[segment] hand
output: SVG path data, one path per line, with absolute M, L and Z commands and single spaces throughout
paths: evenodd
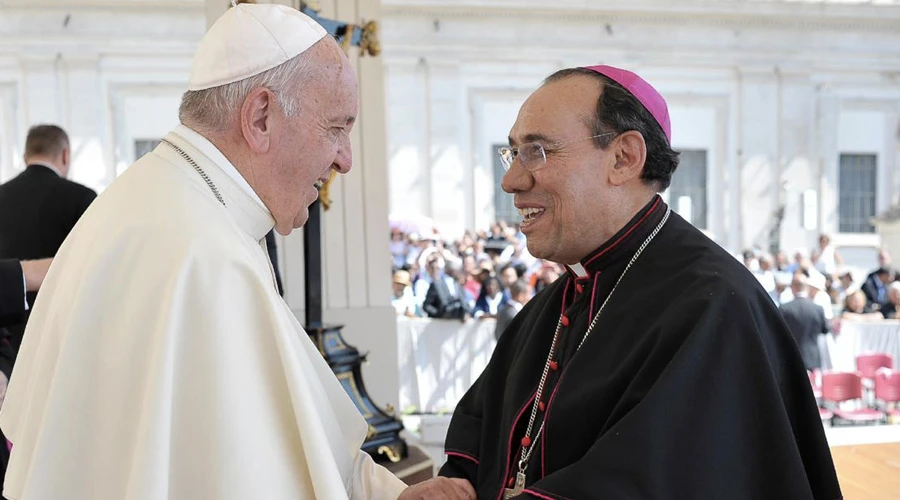
M 409 487 L 400 494 L 397 500 L 476 500 L 476 494 L 474 489 L 468 480 L 463 479 L 438 477 Z
M 31 292 L 38 291 L 45 278 L 52 261 L 52 257 L 47 259 L 24 261 L 21 262 L 21 266 L 25 277 L 26 287 L 26 291 Z

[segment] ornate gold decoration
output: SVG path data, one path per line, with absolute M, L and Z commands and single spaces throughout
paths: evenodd
M 319 200 L 322 204 L 323 210 L 327 211 L 330 207 L 332 203 L 332 200 L 330 196 L 330 187 L 334 178 L 335 178 L 336 172 L 333 168 L 330 172 L 328 180 L 324 183 L 322 187 L 319 191 Z
M 373 416 L 362 399 L 359 390 L 353 377 L 353 373 L 348 371 L 349 372 L 343 372 L 337 375 L 337 378 L 342 381 L 347 381 L 352 391 L 352 397 L 357 401 L 363 417 L 367 419 Z
M 360 41 L 360 51 L 362 56 L 366 55 L 367 53 L 372 56 L 378 56 L 381 52 L 381 48 L 378 33 L 379 30 L 377 21 L 367 21 L 362 28 L 362 35 Z
M 346 33 L 343 38 L 341 42 L 341 46 L 344 51 L 348 52 L 352 40 L 353 34 L 354 28 L 355 30 L 355 25 L 348 23 L 346 27 Z
M 402 453 L 393 446 L 384 445 L 378 448 L 377 453 L 386 455 L 392 463 L 398 463 L 402 458 Z
M 370 424 L 368 424 L 368 428 L 366 440 L 368 440 L 375 436 L 377 433 L 377 429 L 373 426 Z

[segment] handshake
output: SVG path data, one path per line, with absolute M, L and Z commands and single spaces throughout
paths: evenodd
M 476 500 L 476 494 L 474 488 L 467 480 L 463 479 L 438 477 L 409 487 L 400 494 L 397 500 Z

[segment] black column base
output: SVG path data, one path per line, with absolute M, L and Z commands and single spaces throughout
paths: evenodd
M 361 374 L 361 365 L 366 359 L 366 354 L 362 354 L 354 347 L 346 344 L 341 334 L 342 325 L 309 325 L 307 332 L 366 421 L 369 427 L 368 435 L 362 446 L 363 451 L 367 452 L 377 461 L 388 461 L 396 463 L 408 456 L 408 445 L 400 436 L 400 432 L 404 429 L 402 422 L 394 416 L 392 407 L 384 410 L 377 406 L 368 395 Z

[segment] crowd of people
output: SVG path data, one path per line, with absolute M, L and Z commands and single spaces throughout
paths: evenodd
M 407 233 L 398 228 L 392 228 L 390 246 L 393 268 L 393 291 L 392 304 L 399 315 L 463 320 L 493 318 L 498 320 L 497 336 L 509 321 L 533 295 L 557 279 L 564 270 L 559 264 L 535 258 L 528 253 L 524 236 L 516 225 L 501 221 L 492 225 L 490 231 L 467 231 L 455 242 L 446 242 L 436 231 L 429 234 Z
M 393 305 L 398 315 L 463 320 L 469 319 L 500 318 L 497 336 L 507 324 L 510 312 L 516 312 L 535 294 L 558 278 L 564 271 L 564 267 L 556 263 L 535 258 L 528 253 L 523 235 L 516 224 L 500 221 L 493 224 L 489 231 L 466 231 L 457 241 L 448 241 L 435 231 L 424 234 L 405 232 L 399 227 L 392 228 L 390 248 L 393 272 Z M 743 261 L 778 307 L 789 303 L 799 294 L 821 307 L 832 331 L 838 331 L 840 319 L 859 321 L 877 321 L 900 318 L 900 275 L 891 266 L 891 257 L 887 249 L 879 250 L 877 268 L 865 276 L 854 276 L 827 235 L 822 234 L 817 247 L 810 252 L 801 249 L 790 255 L 782 250 L 774 255 L 755 249 L 743 251 Z M 792 285 L 797 281 L 802 283 L 800 293 Z
M 556 279 L 564 270 L 562 265 L 532 257 L 526 249 L 524 236 L 515 224 L 499 221 L 491 226 L 490 231 L 466 231 L 457 241 L 447 241 L 436 232 L 423 235 L 413 232 L 407 233 L 398 228 L 391 229 L 391 250 L 394 290 L 393 303 L 398 314 L 414 317 L 459 318 L 465 313 L 474 318 L 496 316 L 496 306 L 508 301 L 510 285 L 521 280 L 531 296 Z M 896 317 L 900 288 L 900 274 L 891 267 L 891 257 L 887 249 L 879 249 L 878 267 L 861 280 L 846 266 L 826 235 L 821 235 L 819 247 L 811 252 L 800 249 L 791 256 L 783 250 L 774 255 L 755 249 L 743 251 L 743 263 L 756 277 L 778 306 L 790 302 L 794 296 L 791 287 L 794 274 L 801 273 L 813 293 L 809 293 L 831 319 L 835 310 L 842 311 L 845 319 L 892 319 Z M 449 284 L 457 281 L 462 288 L 460 299 L 465 307 L 439 310 L 424 307 L 428 292 L 437 277 L 446 278 L 450 293 L 455 295 L 456 287 Z M 483 287 L 486 281 L 492 286 Z
M 780 306 L 792 301 L 795 296 L 792 285 L 798 275 L 807 284 L 805 295 L 822 308 L 828 320 L 842 319 L 862 321 L 878 321 L 886 319 L 898 319 L 898 308 L 900 304 L 900 275 L 891 266 L 891 256 L 887 249 L 879 249 L 877 267 L 865 276 L 855 276 L 852 270 L 845 266 L 840 254 L 834 247 L 828 235 L 822 234 L 819 239 L 819 246 L 810 253 L 799 249 L 791 258 L 785 251 L 773 255 L 756 250 L 748 250 L 743 253 L 744 264 L 757 278 L 776 304 Z
M 824 368 L 820 355 L 819 337 L 825 334 L 840 334 L 842 321 L 857 321 L 874 322 L 900 318 L 900 276 L 890 267 L 891 257 L 887 249 L 880 249 L 878 256 L 878 267 L 862 279 L 857 279 L 849 268 L 845 267 L 839 253 L 834 249 L 828 236 L 820 235 L 818 247 L 809 255 L 804 250 L 797 251 L 792 261 L 783 251 L 774 256 L 752 251 L 744 251 L 744 264 L 754 274 L 776 304 L 796 341 L 807 370 L 816 370 Z

